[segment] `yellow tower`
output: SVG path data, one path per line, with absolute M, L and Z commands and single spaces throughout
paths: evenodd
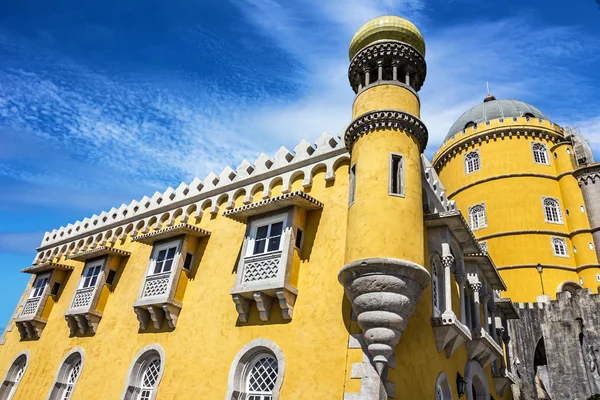
M 420 32 L 411 22 L 399 17 L 385 16 L 371 20 L 361 27 L 353 37 L 350 47 L 349 79 L 356 96 L 353 107 L 353 119 L 345 134 L 345 146 L 351 154 L 350 189 L 345 258 L 346 264 L 338 274 L 352 305 L 378 371 L 381 375 L 419 299 L 422 291 L 429 281 L 429 273 L 424 268 L 424 237 L 420 156 L 427 143 L 427 131 L 420 119 L 420 102 L 417 92 L 421 87 L 426 76 L 425 44 Z
M 553 123 L 537 108 L 523 102 L 514 100 L 498 100 L 489 94 L 483 102 L 464 113 L 451 128 L 444 143 L 434 157 L 433 163 L 447 190 L 448 198 L 456 201 L 457 206 L 470 222 L 473 231 L 485 250 L 490 253 L 508 287 L 507 296 L 514 301 L 535 301 L 539 295 L 553 296 L 566 285 L 574 287 L 581 285 L 596 290 L 599 268 L 583 196 L 573 173 L 577 169 L 571 134 Z

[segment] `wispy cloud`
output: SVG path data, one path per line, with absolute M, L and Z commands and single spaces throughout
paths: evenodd
M 33 250 L 39 245 L 43 236 L 43 232 L 0 232 L 0 253 L 6 254 L 23 255 L 31 255 Z

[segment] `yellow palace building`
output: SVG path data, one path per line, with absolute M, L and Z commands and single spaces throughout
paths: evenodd
M 71 399 L 379 400 L 390 399 L 531 399 L 543 392 L 590 396 L 599 387 L 586 359 L 594 351 L 594 310 L 599 279 L 600 213 L 600 165 L 594 164 L 589 147 L 577 132 L 559 127 L 532 105 L 489 97 L 459 118 L 431 163 L 424 155 L 429 133 L 420 116 L 420 90 L 426 78 L 426 44 L 419 30 L 406 19 L 387 15 L 368 22 L 357 31 L 350 44 L 349 82 L 356 95 L 350 122 L 342 139 L 324 133 L 313 144 L 303 140 L 291 151 L 283 147 L 271 157 L 263 154 L 256 160 L 164 191 L 46 233 L 32 265 L 22 270 L 32 276 L 0 341 L 0 400 Z M 551 353 L 553 336 L 546 328 L 549 313 L 557 306 L 583 312 L 579 354 L 583 370 L 572 377 L 588 376 L 573 389 L 561 386 L 553 374 L 564 371 Z M 567 318 L 563 326 L 577 323 Z

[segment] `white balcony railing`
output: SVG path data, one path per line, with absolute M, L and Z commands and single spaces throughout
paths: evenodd
M 38 297 L 36 298 L 32 298 L 27 300 L 25 304 L 21 313 L 21 316 L 31 315 L 35 314 L 39 305 L 41 299 L 42 298 Z
M 80 289 L 76 291 L 71 306 L 72 309 L 79 308 L 89 306 L 92 300 L 93 293 L 94 291 L 94 287 L 90 287 L 88 288 Z
M 277 277 L 281 263 L 282 253 L 281 251 L 263 255 L 246 257 L 244 261 L 244 267 L 242 283 L 259 281 L 271 279 Z
M 169 284 L 171 272 L 153 275 L 146 277 L 146 279 L 143 292 L 142 297 L 150 297 L 163 295 L 167 293 L 169 289 Z

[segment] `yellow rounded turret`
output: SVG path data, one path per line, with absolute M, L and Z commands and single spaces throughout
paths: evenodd
M 403 18 L 395 16 L 382 16 L 373 19 L 364 24 L 355 34 L 352 39 L 350 44 L 349 55 L 351 60 L 361 49 L 376 42 L 394 40 L 406 43 L 412 46 L 423 56 L 425 56 L 425 42 L 421 33 L 417 27 L 411 22 Z

